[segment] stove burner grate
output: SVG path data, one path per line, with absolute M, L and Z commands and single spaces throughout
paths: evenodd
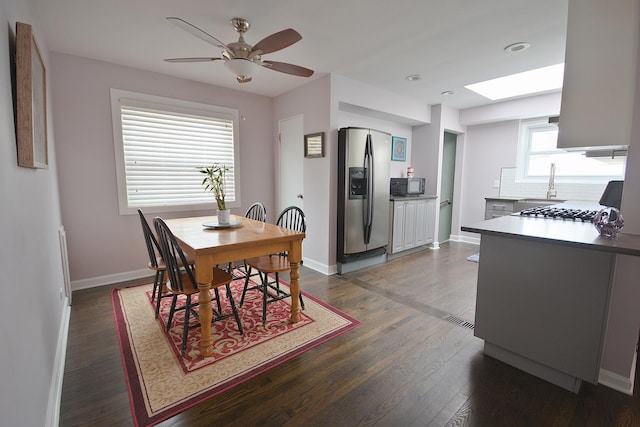
M 542 218 L 557 219 L 569 220 L 587 222 L 592 222 L 598 211 L 594 210 L 576 209 L 549 207 L 536 207 L 527 209 L 520 212 L 520 216 L 538 217 Z

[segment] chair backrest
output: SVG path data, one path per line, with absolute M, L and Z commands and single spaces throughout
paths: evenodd
M 245 217 L 251 219 L 259 221 L 266 222 L 266 209 L 262 203 L 256 202 L 250 206 L 245 215 Z
M 196 289 L 198 288 L 194 273 L 193 267 L 189 264 L 185 255 L 177 240 L 164 221 L 157 216 L 154 220 L 154 224 L 160 243 L 161 252 L 166 267 L 168 278 L 171 283 L 171 288 L 183 291 L 190 289 Z
M 276 223 L 277 225 L 294 230 L 300 232 L 306 232 L 306 222 L 305 217 L 303 211 L 299 208 L 295 206 L 289 206 L 283 210 L 280 214 Z
M 151 267 L 158 268 L 158 261 L 157 257 L 161 255 L 161 251 L 160 246 L 157 240 L 144 216 L 141 210 L 137 209 L 138 212 L 143 231 L 144 238 L 148 253 Z

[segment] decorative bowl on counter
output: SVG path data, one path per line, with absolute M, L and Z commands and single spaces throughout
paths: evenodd
M 616 237 L 624 225 L 624 220 L 618 209 L 613 207 L 607 207 L 600 210 L 593 219 L 594 226 L 603 237 L 612 238 Z

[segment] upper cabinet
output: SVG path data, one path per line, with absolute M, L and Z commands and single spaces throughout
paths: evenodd
M 630 144 L 636 81 L 640 0 L 569 0 L 564 79 L 559 124 L 558 147 L 564 149 L 624 147 Z

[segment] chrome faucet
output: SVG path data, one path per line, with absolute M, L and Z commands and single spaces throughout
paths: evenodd
M 547 196 L 546 198 L 549 199 L 557 197 L 557 191 L 555 188 L 555 170 L 556 166 L 554 162 L 552 162 L 550 168 L 550 172 L 548 185 Z

